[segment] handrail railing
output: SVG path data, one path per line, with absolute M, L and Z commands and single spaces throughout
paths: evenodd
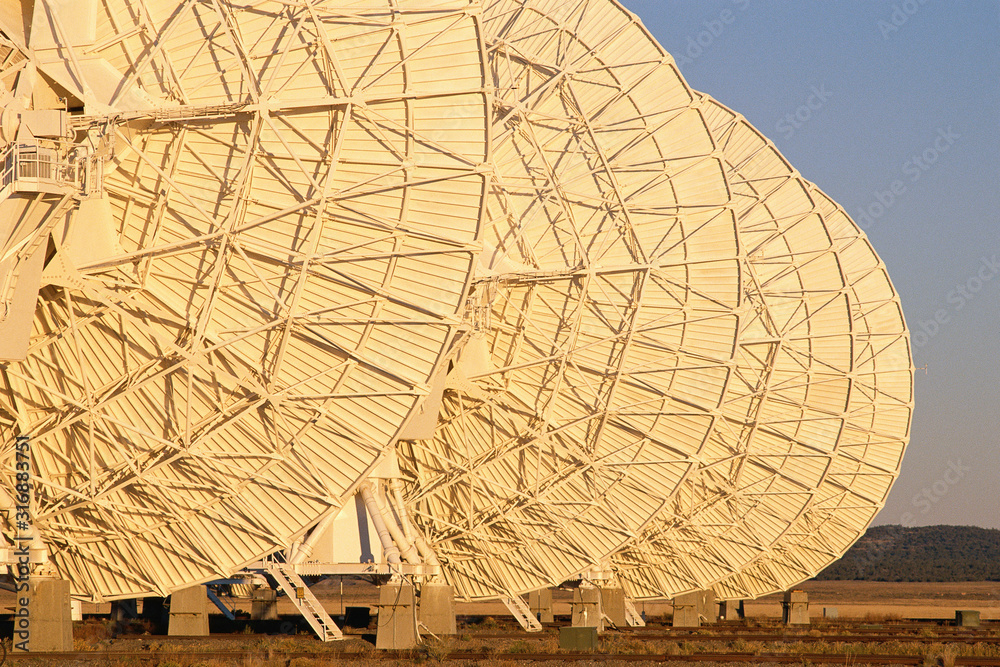
M 15 158 L 14 153 L 15 145 L 11 144 L 3 148 L 0 154 L 0 190 L 7 187 L 13 183 L 15 170 Z
M 63 188 L 84 191 L 89 190 L 88 181 L 94 171 L 91 160 L 55 142 L 40 142 L 31 144 L 13 143 L 3 148 L 0 154 L 0 193 L 7 194 L 4 190 L 10 188 L 14 191 L 32 191 L 40 184 L 50 184 Z

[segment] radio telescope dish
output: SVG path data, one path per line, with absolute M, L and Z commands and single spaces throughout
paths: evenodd
M 882 508 L 891 487 L 899 473 L 900 463 L 908 440 L 912 399 L 906 400 L 906 390 L 912 391 L 912 371 L 904 365 L 910 363 L 909 341 L 903 332 L 892 333 L 893 327 L 903 327 L 902 319 L 886 313 L 890 304 L 898 300 L 881 263 L 863 235 L 857 235 L 852 261 L 844 273 L 851 284 L 867 283 L 854 302 L 860 306 L 856 326 L 866 351 L 856 354 L 857 377 L 872 404 L 857 400 L 848 435 L 832 465 L 832 471 L 817 489 L 808 507 L 774 545 L 770 552 L 761 555 L 746 567 L 713 585 L 717 597 L 725 599 L 753 598 L 788 589 L 814 576 L 838 559 L 860 538 Z M 844 238 L 849 239 L 853 226 L 843 209 L 816 188 L 811 195 L 835 226 L 845 230 Z
M 2 364 L 3 488 L 12 495 L 14 435 L 31 437 L 36 499 L 32 515 L 57 575 L 72 581 L 73 595 L 96 600 L 160 594 L 227 574 L 286 545 L 350 494 L 403 427 L 456 334 L 478 249 L 490 131 L 478 18 L 467 1 L 370 1 L 289 3 L 279 1 L 75 0 L 72 11 L 35 1 L 31 34 L 17 36 L 18 25 L 1 27 L 34 55 L 17 80 L 36 112 L 60 108 L 51 103 L 67 97 L 73 115 L 62 119 L 74 140 L 39 133 L 19 135 L 6 149 L 19 160 L 23 135 L 66 170 L 47 173 L 45 185 L 66 197 L 62 209 L 34 221 L 27 247 L 47 248 L 32 329 L 23 351 Z
M 495 597 L 556 584 L 598 563 L 635 535 L 668 500 L 708 447 L 720 445 L 731 435 L 717 417 L 730 375 L 740 302 L 736 236 L 728 189 L 701 111 L 670 58 L 627 12 L 610 2 L 548 3 L 490 1 L 485 14 L 489 66 L 498 99 L 494 127 L 494 178 L 488 199 L 482 265 L 473 290 L 474 330 L 458 353 L 444 385 L 439 421 L 433 433 L 401 443 L 400 467 L 408 484 L 408 511 L 435 550 L 446 578 L 460 598 Z
M 809 192 L 829 227 L 849 255 L 842 264 L 855 311 L 855 340 L 861 343 L 855 351 L 855 396 L 852 392 L 851 416 L 830 471 L 816 490 L 808 507 L 767 553 L 713 586 L 718 598 L 754 598 L 790 588 L 814 576 L 843 555 L 854 542 L 860 538 L 880 510 L 898 473 L 909 435 L 913 404 L 912 393 L 913 384 L 910 347 L 897 296 L 881 263 L 868 241 L 840 206 L 813 186 Z
M 745 120 L 705 95 L 702 105 L 725 164 L 736 207 L 737 231 L 748 260 L 743 292 L 759 307 L 760 319 L 743 321 L 740 334 L 739 387 L 761 403 L 743 455 L 730 462 L 713 462 L 688 480 L 675 498 L 673 512 L 661 515 L 636 542 L 614 557 L 616 573 L 630 595 L 637 598 L 660 598 L 714 586 L 720 597 L 745 598 L 783 590 L 811 576 L 841 555 L 863 532 L 881 506 L 897 474 L 908 437 L 912 405 L 912 372 L 908 337 L 899 301 L 883 266 L 864 235 L 843 210 L 791 168 L 772 145 Z M 725 489 L 709 503 L 697 496 L 701 489 Z M 762 361 L 755 373 L 753 359 Z

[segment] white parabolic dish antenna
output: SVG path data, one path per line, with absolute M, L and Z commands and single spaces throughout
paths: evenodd
M 724 161 L 733 194 L 741 247 L 747 258 L 744 291 L 757 306 L 757 316 L 742 319 L 738 373 L 744 382 L 757 387 L 758 410 L 742 456 L 731 461 L 712 461 L 688 479 L 674 500 L 674 512 L 659 516 L 634 543 L 614 558 L 615 570 L 631 597 L 660 598 L 715 586 L 720 597 L 747 598 L 782 590 L 812 576 L 841 555 L 862 533 L 883 503 L 897 475 L 908 437 L 913 403 L 909 341 L 898 298 L 883 267 L 864 235 L 839 206 L 794 171 L 771 144 L 744 120 L 705 95 L 701 103 Z
M 909 436 L 913 405 L 913 375 L 910 342 L 898 297 L 882 263 L 862 231 L 837 204 L 810 182 L 803 181 L 804 187 L 837 252 L 852 315 L 852 367 L 850 400 L 845 410 L 845 422 L 837 453 L 809 505 L 769 551 L 714 586 L 719 598 L 756 597 L 787 589 L 816 574 L 842 555 L 859 538 L 881 508 L 898 473 Z M 754 131 L 745 121 L 718 105 L 720 113 L 711 115 L 713 135 L 734 137 Z
M 478 18 L 465 1 L 278 2 L 76 0 L 71 4 L 37 0 L 30 34 L 23 34 L 20 12 L 1 14 L 8 40 L 34 56 L 19 70 L 14 97 L 24 113 L 15 137 L 5 134 L 8 169 L 3 183 L 5 283 L 12 286 L 7 312 L 30 313 L 40 286 L 30 337 L 4 350 L 0 385 L 4 488 L 13 497 L 15 435 L 30 436 L 35 478 L 34 526 L 58 575 L 71 581 L 75 596 L 97 599 L 161 594 L 226 574 L 289 543 L 350 492 L 400 430 L 452 341 L 476 259 L 489 126 Z M 69 100 L 72 116 L 59 113 L 61 97 Z

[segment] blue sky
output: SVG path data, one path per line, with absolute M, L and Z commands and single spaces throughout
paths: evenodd
M 955 524 L 1000 528 L 1000 192 L 1000 0 L 841 0 L 833 1 L 724 0 L 624 0 L 675 59 L 690 84 L 741 113 L 772 140 L 798 170 L 841 204 L 868 233 L 900 294 L 914 343 L 916 375 L 916 411 L 903 471 L 876 523 Z

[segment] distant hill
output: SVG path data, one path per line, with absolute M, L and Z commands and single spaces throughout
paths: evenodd
M 828 580 L 908 581 L 915 582 L 1000 581 L 1000 530 L 974 527 L 945 525 L 909 528 L 897 525 L 871 527 L 862 538 L 839 560 L 822 571 L 815 579 Z

